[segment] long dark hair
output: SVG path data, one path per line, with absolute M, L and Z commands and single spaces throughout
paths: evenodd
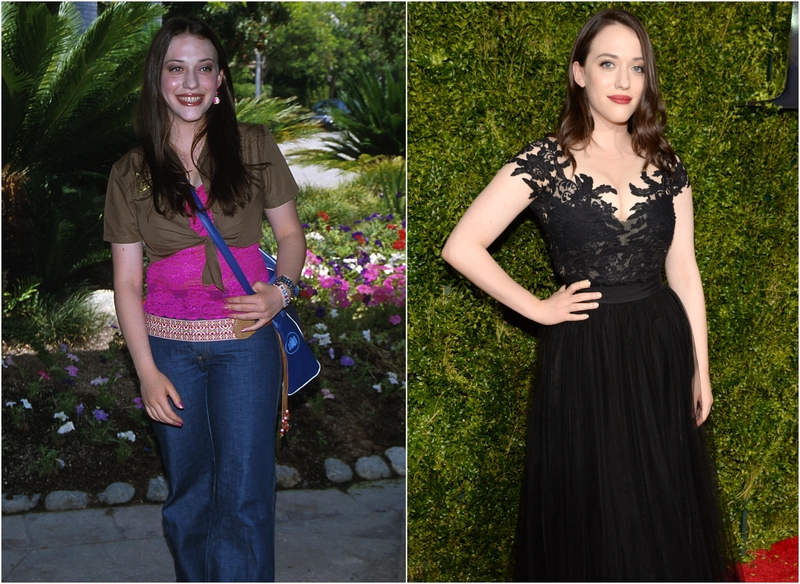
M 650 164 L 671 174 L 677 162 L 675 153 L 663 135 L 667 117 L 665 108 L 658 87 L 658 76 L 652 44 L 640 20 L 630 13 L 622 10 L 606 9 L 594 15 L 581 29 L 574 44 L 567 69 L 567 92 L 558 127 L 557 138 L 562 151 L 575 167 L 576 163 L 570 150 L 581 148 L 588 144 L 594 129 L 594 123 L 585 90 L 574 79 L 572 64 L 577 61 L 584 68 L 593 40 L 602 29 L 613 24 L 619 24 L 633 31 L 639 39 L 644 59 L 645 81 L 644 90 L 636 110 L 628 121 L 628 131 L 632 136 L 632 146 L 635 153 L 645 159 L 644 169 Z
M 205 137 L 206 157 L 195 163 L 200 173 L 210 180 L 208 207 L 217 202 L 225 215 L 232 215 L 249 201 L 250 195 L 248 189 L 250 178 L 242 159 L 240 139 L 236 117 L 232 79 L 224 49 L 213 31 L 202 21 L 179 17 L 168 20 L 155 35 L 145 59 L 143 84 L 135 119 L 135 126 L 143 153 L 142 174 L 149 179 L 155 211 L 168 216 L 187 215 L 186 206 L 197 211 L 186 176 L 186 171 L 179 157 L 170 144 L 171 121 L 169 108 L 162 96 L 161 81 L 164 60 L 172 38 L 184 34 L 208 40 L 216 51 L 218 65 L 224 80 L 218 90 L 219 104 L 214 104 L 208 109 L 192 142 L 192 157 L 196 145 Z

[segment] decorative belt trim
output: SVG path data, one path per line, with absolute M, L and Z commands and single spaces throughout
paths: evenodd
M 145 318 L 147 331 L 150 336 L 174 340 L 201 342 L 208 341 L 236 340 L 234 329 L 235 319 L 231 318 L 208 320 L 187 320 L 173 319 L 151 315 L 146 313 Z
M 595 301 L 601 304 L 614 304 L 628 302 L 646 298 L 658 292 L 665 287 L 660 275 L 646 282 L 641 282 L 608 286 L 603 286 L 593 285 L 588 288 L 579 291 L 579 293 L 590 292 L 601 292 L 603 297 Z

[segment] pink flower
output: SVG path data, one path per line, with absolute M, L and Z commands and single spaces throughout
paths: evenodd
M 389 322 L 393 325 L 398 325 L 402 321 L 402 317 L 398 314 L 394 314 L 396 315 L 392 315 L 389 319 Z
M 72 377 L 76 377 L 78 373 L 79 369 L 73 365 L 68 365 L 65 369 L 69 374 Z
M 365 281 L 365 282 L 370 283 L 377 279 L 378 275 L 378 270 L 374 266 L 368 265 L 362 272 L 361 274 Z
M 322 396 L 323 394 L 323 399 L 333 399 L 336 397 L 329 390 L 329 389 L 324 388 L 321 390 Z
M 49 375 L 43 370 L 40 370 L 38 373 L 39 377 L 44 380 L 46 381 L 50 381 L 51 379 Z
M 330 276 L 320 276 L 319 280 L 319 284 L 321 288 L 333 288 L 335 284 L 335 279 Z

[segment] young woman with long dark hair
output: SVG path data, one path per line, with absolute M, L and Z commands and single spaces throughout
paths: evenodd
M 506 164 L 470 206 L 449 237 L 442 256 L 480 288 L 524 316 L 542 324 L 537 387 L 529 418 L 526 465 L 516 548 L 516 579 L 539 581 L 691 581 L 735 579 L 718 503 L 714 468 L 709 459 L 702 426 L 712 406 L 703 290 L 694 250 L 692 193 L 686 170 L 663 135 L 667 115 L 660 96 L 653 47 L 639 19 L 622 10 L 603 10 L 590 19 L 579 33 L 569 60 L 567 94 L 556 134 L 530 143 Z M 548 298 L 540 300 L 511 278 L 492 258 L 486 249 L 528 205 L 542 224 L 562 287 Z M 664 267 L 669 286 L 661 280 Z
M 139 376 L 144 407 L 154 421 L 170 488 L 163 510 L 164 530 L 173 553 L 178 581 L 265 581 L 274 580 L 275 435 L 282 371 L 280 347 L 271 319 L 292 300 L 305 258 L 305 240 L 295 207 L 296 184 L 272 136 L 265 127 L 237 125 L 232 80 L 223 48 L 211 28 L 199 21 L 177 18 L 166 22 L 154 38 L 145 61 L 143 85 L 136 122 L 141 147 L 126 154 L 112 169 L 107 193 L 104 236 L 112 247 L 115 299 L 120 325 Z M 199 222 L 193 188 L 257 293 L 247 296 Z M 258 248 L 264 212 L 277 241 L 279 283 L 272 286 Z M 146 273 L 147 295 L 143 304 L 143 243 L 150 262 Z

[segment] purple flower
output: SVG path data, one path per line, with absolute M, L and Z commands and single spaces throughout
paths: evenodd
M 340 360 L 341 365 L 346 367 L 350 366 L 354 366 L 355 362 L 354 361 L 351 357 L 347 356 L 342 356 Z
M 67 353 L 66 357 L 74 362 L 79 362 L 79 358 L 75 355 L 71 353 Z
M 330 358 L 333 359 L 335 358 L 334 348 L 329 348 L 328 353 Z
M 394 215 L 392 214 L 390 214 L 385 217 L 386 222 L 387 221 L 390 221 L 394 220 Z
M 90 385 L 95 386 L 99 386 L 104 385 L 108 382 L 108 378 L 106 377 L 98 376 L 98 377 L 90 381 Z
M 68 365 L 65 369 L 71 377 L 76 377 L 78 373 L 79 369 L 73 365 Z
M 94 416 L 96 420 L 101 421 L 107 421 L 108 419 L 108 415 L 101 409 L 96 409 L 93 413 Z
M 137 409 L 144 409 L 143 402 L 141 397 L 134 397 L 133 400 Z
M 68 345 L 65 343 L 60 343 L 58 346 L 60 351 L 63 352 L 67 352 L 68 348 Z
M 394 325 L 398 325 L 402 321 L 402 317 L 398 314 L 394 314 L 396 315 L 392 315 L 389 319 L 389 322 Z
M 377 247 L 383 247 L 381 240 L 377 239 L 374 240 L 374 245 Z
M 325 317 L 326 312 L 326 308 L 322 305 L 318 305 L 315 309 L 314 313 L 316 317 L 321 319 Z
M 344 225 L 340 224 L 339 227 L 340 231 L 345 232 L 349 232 L 351 231 L 351 227 Z
M 311 227 L 310 226 L 308 223 L 302 223 L 301 226 L 303 229 L 307 229 Z
M 114 329 L 118 329 L 119 328 L 118 326 L 114 324 L 110 324 L 110 328 Z
M 84 404 L 82 403 L 81 403 L 76 406 L 76 412 L 77 416 L 81 416 L 85 408 Z

